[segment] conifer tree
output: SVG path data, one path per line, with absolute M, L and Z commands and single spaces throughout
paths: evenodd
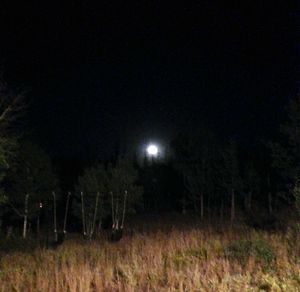
M 273 165 L 283 180 L 286 186 L 296 185 L 295 184 L 300 178 L 300 96 L 296 98 L 291 100 L 287 108 L 287 121 L 280 126 L 280 131 L 281 137 L 280 141 L 271 144 L 273 159 Z
M 281 136 L 279 142 L 271 143 L 271 147 L 273 159 L 273 166 L 281 178 L 283 183 L 282 188 L 286 194 L 292 194 L 286 198 L 289 202 L 291 199 L 295 199 L 296 207 L 300 207 L 299 201 L 300 201 L 299 197 L 300 191 L 299 192 L 300 174 L 300 95 L 290 101 L 287 107 L 287 121 L 280 126 L 280 132 Z

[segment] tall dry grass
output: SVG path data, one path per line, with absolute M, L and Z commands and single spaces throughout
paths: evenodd
M 245 228 L 213 228 L 196 227 L 187 229 L 181 228 L 161 231 L 157 229 L 153 232 L 140 232 L 126 236 L 119 243 L 110 243 L 103 239 L 88 242 L 78 239 L 70 239 L 55 251 L 39 249 L 29 253 L 23 253 L 17 252 L 2 256 L 0 262 L 0 290 L 4 292 L 11 291 L 138 291 L 290 291 L 300 291 L 300 263 L 299 252 L 296 248 L 296 241 L 293 232 L 279 232 L 275 233 L 259 232 Z M 259 253 L 248 248 L 253 242 L 257 243 Z

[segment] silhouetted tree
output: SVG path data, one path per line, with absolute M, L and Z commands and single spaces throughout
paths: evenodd
M 297 181 L 295 185 L 292 189 L 291 191 L 293 196 L 295 200 L 295 206 L 298 213 L 298 218 L 300 218 L 300 190 L 299 181 Z
M 132 162 L 126 159 L 121 159 L 121 158 L 117 160 L 116 165 L 110 164 L 107 169 L 108 185 L 107 187 L 110 191 L 113 223 L 112 228 L 113 233 L 118 232 L 117 230 L 123 230 L 125 221 L 124 222 L 126 213 L 131 213 L 135 212 L 137 208 L 141 206 L 142 191 L 143 191 L 141 187 L 137 185 L 138 174 L 136 169 L 134 167 Z
M 17 141 L 15 135 L 14 127 L 17 120 L 23 115 L 25 110 L 24 95 L 21 93 L 15 93 L 9 90 L 6 83 L 3 79 L 3 73 L 0 73 L 0 205 L 4 203 L 8 199 L 2 187 L 2 183 L 7 171 L 9 168 L 11 163 L 10 162 L 13 157 L 16 150 Z
M 97 165 L 97 166 L 88 168 L 85 170 L 83 175 L 79 177 L 78 184 L 75 188 L 76 192 L 76 200 L 73 204 L 73 210 L 74 214 L 77 218 L 81 218 L 83 227 L 83 235 L 91 238 L 93 235 L 96 227 L 95 225 L 97 221 L 101 225 L 101 219 L 105 217 L 110 214 L 109 203 L 107 196 L 108 191 L 107 180 L 107 173 L 104 165 Z
M 279 175 L 283 183 L 283 188 L 286 194 L 290 193 L 289 190 L 293 190 L 294 193 L 297 193 L 295 189 L 297 189 L 300 178 L 300 95 L 290 101 L 287 107 L 287 121 L 280 126 L 280 132 L 281 136 L 279 141 L 271 144 L 272 153 L 273 161 L 273 166 Z M 293 196 L 289 196 L 285 198 L 289 201 L 293 198 Z
M 5 177 L 11 165 L 11 163 L 14 157 L 16 146 L 16 140 L 11 138 L 4 138 L 0 137 L 0 205 L 5 203 L 6 201 L 7 203 L 7 196 L 4 189 L 3 188 L 2 184 Z
M 136 207 L 140 204 L 141 200 L 142 189 L 137 184 L 137 172 L 133 165 L 129 160 L 119 158 L 115 164 L 109 164 L 106 168 L 104 165 L 100 165 L 87 169 L 79 179 L 79 183 L 76 187 L 76 196 L 73 210 L 75 217 L 82 219 L 83 230 L 83 234 L 91 238 L 95 228 L 96 220 L 101 224 L 101 219 L 110 214 L 113 222 L 112 227 L 113 231 L 123 229 L 125 221 L 125 217 L 126 213 L 135 211 Z
M 53 172 L 50 159 L 44 151 L 36 145 L 29 142 L 22 142 L 17 154 L 16 162 L 10 170 L 8 180 L 8 197 L 9 203 L 19 216 L 24 217 L 23 236 L 25 239 L 26 235 L 28 219 L 34 217 L 38 218 L 40 210 L 45 202 L 48 201 L 51 196 L 52 191 L 57 187 L 57 180 Z
M 191 134 L 184 134 L 179 136 L 173 141 L 172 146 L 174 153 L 175 166 L 182 175 L 184 184 L 189 194 L 189 198 L 193 203 L 195 210 L 200 213 L 201 220 L 204 216 L 204 199 L 206 195 L 208 206 L 212 195 L 214 193 L 215 189 L 216 164 L 217 148 L 214 136 L 210 131 L 202 129 L 201 131 Z

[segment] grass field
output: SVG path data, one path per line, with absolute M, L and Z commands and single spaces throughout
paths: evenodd
M 119 243 L 110 243 L 104 238 L 88 242 L 70 235 L 63 245 L 56 250 L 37 249 L 30 252 L 14 252 L 1 256 L 0 265 L 0 291 L 153 291 L 300 291 L 300 273 L 299 240 L 295 231 L 290 228 L 285 231 L 267 232 L 258 232 L 241 225 L 233 227 L 222 227 L 216 223 L 214 228 L 189 224 L 177 227 L 167 226 L 152 228 L 147 228 L 125 235 Z

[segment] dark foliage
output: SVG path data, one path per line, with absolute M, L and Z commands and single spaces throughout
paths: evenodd
M 61 245 L 62 245 L 65 239 L 66 234 L 63 232 L 59 232 L 57 235 L 57 240 L 51 241 L 47 246 L 47 248 L 55 249 L 59 247 Z
M 114 229 L 112 230 L 110 235 L 109 237 L 110 241 L 115 242 L 117 242 L 121 240 L 123 236 L 123 229 L 119 228 L 118 229 Z

